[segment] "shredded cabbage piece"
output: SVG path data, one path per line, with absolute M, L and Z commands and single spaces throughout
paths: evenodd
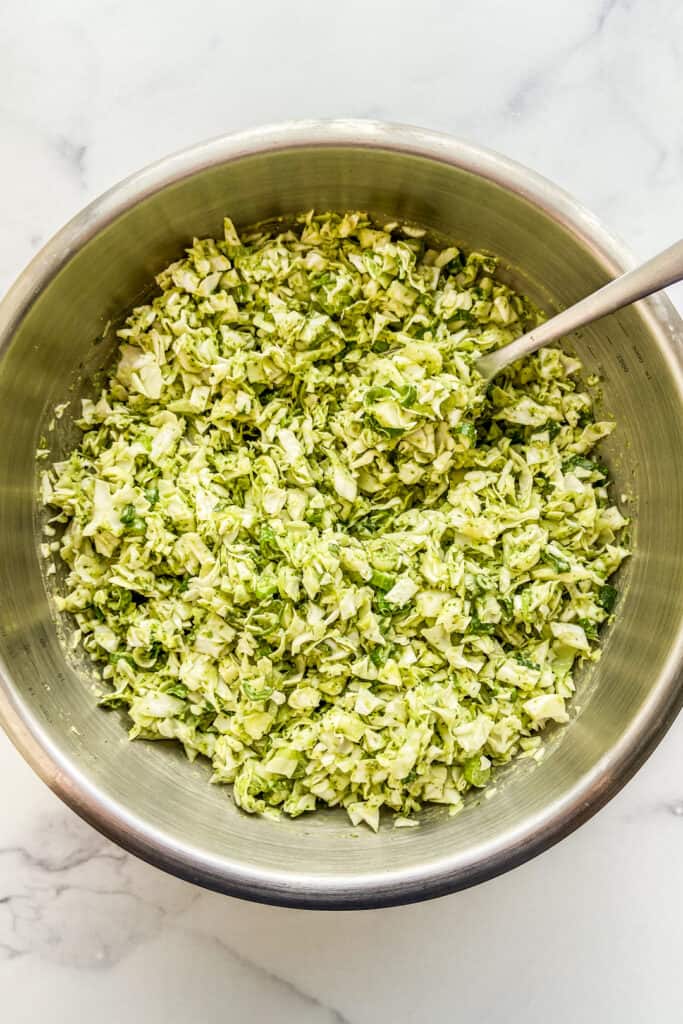
M 399 827 L 429 802 L 460 810 L 466 790 L 486 787 L 499 765 L 539 751 L 544 725 L 566 722 L 576 666 L 599 657 L 599 629 L 612 613 L 617 594 L 609 579 L 629 552 L 621 534 L 628 521 L 609 499 L 607 469 L 590 452 L 615 424 L 594 421 L 591 398 L 578 382 L 579 361 L 556 348 L 544 349 L 497 378 L 487 391 L 472 365 L 479 355 L 510 342 L 541 319 L 531 302 L 496 279 L 496 260 L 482 253 L 429 249 L 422 232 L 394 225 L 378 228 L 364 213 L 304 215 L 291 227 L 259 227 L 242 234 L 226 218 L 224 240 L 195 240 L 187 255 L 157 276 L 157 297 L 133 310 L 121 331 L 117 363 L 98 400 L 83 400 L 80 444 L 42 475 L 42 498 L 62 530 L 58 553 L 69 568 L 56 605 L 74 616 L 81 645 L 101 666 L 110 690 L 100 703 L 128 709 L 132 738 L 176 738 L 192 760 L 199 753 L 212 762 L 214 783 L 232 783 L 235 802 L 247 812 L 298 815 L 324 805 L 345 807 L 351 822 L 378 829 L 381 808 L 396 812 Z

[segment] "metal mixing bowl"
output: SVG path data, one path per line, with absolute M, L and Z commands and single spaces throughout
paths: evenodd
M 366 209 L 376 214 L 413 221 L 467 246 L 498 253 L 512 280 L 548 308 L 572 303 L 630 265 L 630 257 L 587 212 L 555 186 L 504 158 L 434 133 L 366 122 L 296 123 L 222 138 L 169 158 L 119 184 L 76 217 L 35 258 L 0 306 L 0 658 L 0 712 L 7 732 L 34 769 L 78 813 L 121 845 L 164 869 L 206 886 L 255 900 L 306 907 L 367 907 L 425 899 L 476 883 L 528 859 L 583 823 L 627 781 L 659 740 L 680 706 L 683 651 L 683 325 L 665 297 L 655 297 L 582 331 L 575 348 L 603 379 L 604 407 L 618 419 L 619 430 L 605 452 L 616 478 L 616 493 L 630 496 L 636 547 L 621 582 L 622 594 L 601 660 L 581 685 L 574 720 L 552 738 L 543 763 L 514 766 L 492 796 L 452 819 L 439 810 L 427 811 L 418 829 L 392 829 L 390 821 L 377 834 L 352 829 L 342 812 L 326 812 L 278 823 L 240 813 L 225 787 L 209 786 L 206 765 L 187 763 L 179 749 L 164 743 L 127 742 L 123 715 L 97 710 L 85 669 L 65 657 L 50 609 L 38 554 L 35 451 L 56 403 L 77 397 L 91 372 L 111 355 L 111 343 L 95 344 L 107 321 L 117 322 L 157 271 L 180 253 L 193 237 L 219 233 L 224 213 L 241 225 L 309 208 Z M 68 443 L 68 431 L 59 429 L 49 436 L 55 450 Z M 68 424 L 77 400 L 58 424 Z

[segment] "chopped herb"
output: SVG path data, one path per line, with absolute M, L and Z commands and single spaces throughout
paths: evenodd
M 599 588 L 596 599 L 596 603 L 606 611 L 611 613 L 615 605 L 618 595 L 617 589 L 611 585 L 605 584 Z

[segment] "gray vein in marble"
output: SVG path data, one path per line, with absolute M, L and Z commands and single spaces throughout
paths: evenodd
M 86 187 L 86 168 L 85 164 L 88 148 L 86 144 L 74 140 L 66 136 L 60 136 L 53 144 L 55 151 L 77 175 L 80 185 L 84 190 Z
M 204 939 L 217 946 L 236 963 L 277 985 L 283 990 L 296 997 L 308 1006 L 321 1009 L 330 1015 L 330 1020 L 339 1024 L 351 1024 L 350 1019 L 337 1009 L 323 1002 L 313 995 L 303 990 L 289 980 L 274 972 L 265 966 L 246 957 L 222 939 L 214 935 L 208 935 L 201 933 Z M 192 932 L 194 936 L 200 933 Z
M 89 849 L 75 850 L 63 858 L 58 857 L 56 860 L 49 855 L 45 856 L 39 856 L 22 847 L 12 846 L 0 849 L 0 857 L 9 856 L 19 857 L 26 861 L 29 865 L 49 874 L 62 872 L 86 863 L 95 856 L 105 859 L 109 858 L 118 861 L 125 860 L 126 854 L 114 846 L 109 853 L 94 853 Z
M 14 844 L 0 850 L 0 962 L 35 954 L 64 966 L 87 968 L 108 968 L 117 964 L 142 944 L 158 939 L 202 897 L 202 892 L 159 872 L 123 852 L 65 810 L 42 822 L 26 844 Z M 350 1024 L 347 1016 L 265 966 L 249 958 L 222 939 L 193 929 L 190 934 L 220 948 L 234 963 L 289 993 L 309 1008 L 318 1009 L 337 1024 Z
M 577 54 L 583 54 L 587 45 L 596 42 L 601 35 L 614 12 L 620 7 L 629 10 L 631 6 L 623 0 L 606 0 L 601 5 L 593 26 L 559 52 L 555 52 L 543 67 L 527 76 L 514 92 L 512 97 L 505 105 L 504 113 L 519 115 L 527 112 L 536 100 L 540 92 L 549 88 L 548 76 L 555 80 Z
M 596 30 L 599 34 L 604 28 L 606 23 L 612 14 L 618 7 L 623 6 L 626 10 L 631 6 L 624 0 L 607 0 L 601 7 L 598 13 L 596 25 Z
M 147 866 L 113 845 L 65 809 L 40 824 L 25 844 L 14 844 L 0 850 L 0 960 L 35 953 L 59 963 L 83 967 L 108 967 L 117 963 L 140 944 L 157 936 L 176 915 L 189 908 L 199 897 L 199 891 Z

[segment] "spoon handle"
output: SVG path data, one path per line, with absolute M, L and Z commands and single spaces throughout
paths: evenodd
M 479 372 L 486 380 L 490 380 L 499 372 L 513 362 L 534 352 L 541 347 L 559 339 L 577 329 L 663 288 L 683 279 L 683 238 L 637 268 L 622 275 L 513 342 L 480 358 L 476 364 Z

